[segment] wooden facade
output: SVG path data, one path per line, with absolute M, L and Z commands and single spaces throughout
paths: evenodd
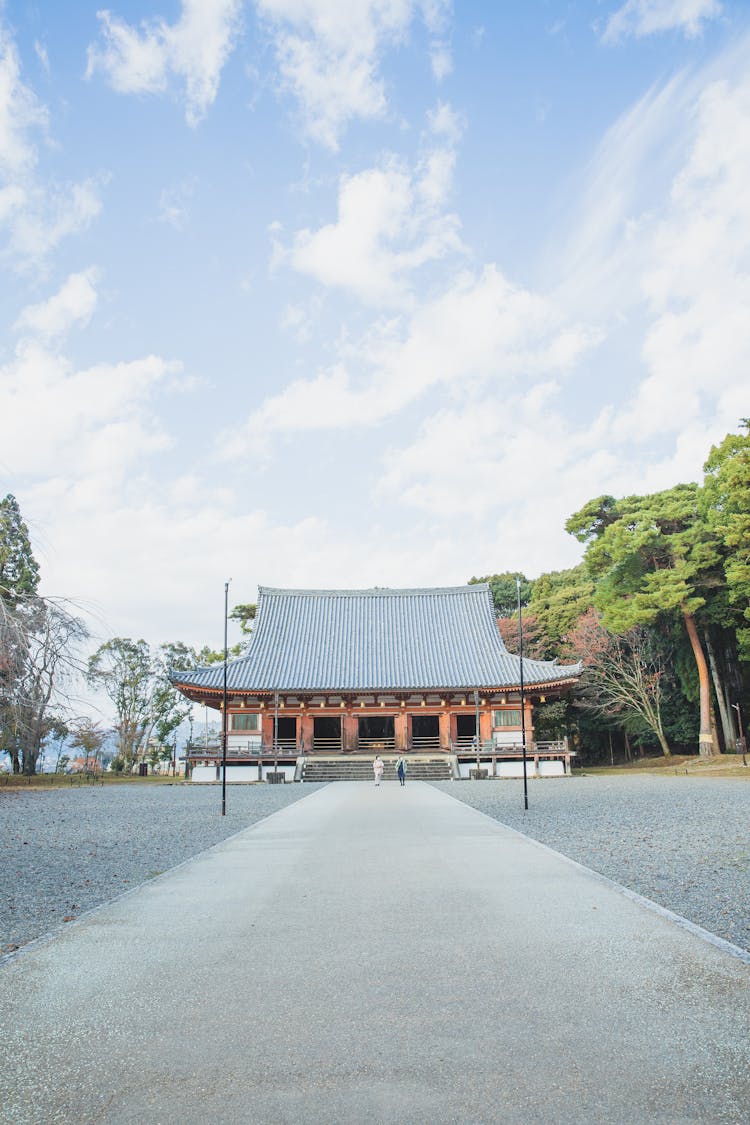
M 237 764 L 268 756 L 294 758 L 313 755 L 386 753 L 519 754 L 522 736 L 519 658 L 507 652 L 497 629 L 488 587 L 478 586 L 432 590 L 316 591 L 261 591 L 256 629 L 247 654 L 227 666 L 227 760 Z M 527 745 L 534 742 L 532 706 L 560 695 L 576 681 L 581 668 L 524 659 L 524 707 Z M 191 699 L 222 712 L 224 694 L 223 665 L 173 675 L 173 683 Z M 215 761 L 216 755 L 194 749 L 190 756 L 197 761 Z

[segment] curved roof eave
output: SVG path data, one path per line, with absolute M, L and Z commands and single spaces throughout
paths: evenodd
M 507 690 L 520 686 L 520 658 L 508 652 L 497 628 L 490 589 L 485 583 L 469 586 L 428 589 L 294 590 L 260 587 L 256 625 L 245 654 L 227 663 L 227 689 L 235 693 L 334 693 Z M 582 666 L 524 659 L 524 678 L 527 685 L 542 688 L 562 685 L 579 677 Z M 175 671 L 171 678 L 175 685 L 197 690 L 223 690 L 224 666 L 221 662 L 192 671 Z

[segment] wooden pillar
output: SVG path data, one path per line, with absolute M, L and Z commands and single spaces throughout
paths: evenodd
M 492 715 L 491 710 L 480 711 L 479 722 L 479 727 L 480 747 L 486 742 L 492 741 Z
M 533 705 L 531 701 L 525 701 L 525 724 L 527 743 L 530 746 L 534 741 L 534 732 L 532 718 L 532 713 Z
M 451 726 L 451 717 L 450 712 L 443 710 L 439 716 L 439 739 L 441 749 L 448 751 L 450 750 Z
M 274 737 L 274 717 L 273 710 L 264 710 L 261 714 L 261 729 L 263 748 L 264 752 L 268 752 L 272 750 Z
M 313 736 L 313 715 L 306 709 L 302 714 L 300 720 L 300 741 L 304 748 L 305 753 L 309 752 L 312 746 Z
M 350 711 L 342 712 L 342 746 L 345 751 L 350 752 L 357 749 L 358 739 L 358 717 L 356 713 Z
M 407 748 L 407 714 L 405 709 L 400 709 L 394 716 L 394 725 L 395 747 L 397 751 L 405 751 Z

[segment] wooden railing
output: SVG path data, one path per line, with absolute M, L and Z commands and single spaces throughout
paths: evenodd
M 340 753 L 342 749 L 342 741 L 340 736 L 336 738 L 322 738 L 314 737 L 310 748 L 312 752 L 335 753 Z
M 452 742 L 452 749 L 460 751 L 475 751 L 475 740 L 473 736 L 461 736 Z
M 358 741 L 358 750 L 366 752 L 387 752 L 395 750 L 395 737 L 368 738 L 360 737 Z
M 410 750 L 417 751 L 436 749 L 440 749 L 440 741 L 439 734 L 432 736 L 418 736 L 412 737 L 411 741 Z

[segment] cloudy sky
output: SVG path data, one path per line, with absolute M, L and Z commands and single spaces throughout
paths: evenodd
M 86 2 L 0 0 L 0 493 L 14 492 L 31 530 L 46 593 L 72 596 L 90 608 L 97 632 L 220 645 L 224 581 L 232 578 L 231 603 L 255 600 L 257 587 L 460 584 L 474 574 L 518 568 L 530 575 L 575 564 L 581 548 L 563 531 L 566 517 L 592 496 L 652 490 L 699 477 L 708 448 L 749 413 L 750 327 L 750 7 L 745 0 L 115 0 L 106 11 Z

